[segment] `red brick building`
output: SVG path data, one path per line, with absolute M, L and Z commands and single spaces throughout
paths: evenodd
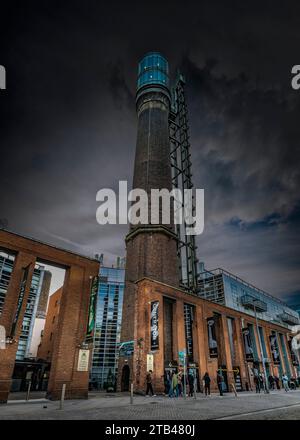
M 88 369 L 78 368 L 78 362 L 81 348 L 85 347 L 91 284 L 91 280 L 99 274 L 99 262 L 95 260 L 11 232 L 0 230 L 0 248 L 14 255 L 14 262 L 0 317 L 0 325 L 4 326 L 7 338 L 6 348 L 0 350 L 0 402 L 6 402 L 11 388 L 12 377 L 23 318 L 30 290 L 32 276 L 35 264 L 37 260 L 63 268 L 66 272 L 61 293 L 60 309 L 56 335 L 53 347 L 50 376 L 48 386 L 48 397 L 55 400 L 61 396 L 62 384 L 66 383 L 66 398 L 87 398 L 89 375 Z M 92 344 L 88 348 L 91 353 Z
M 52 357 L 55 338 L 58 326 L 59 315 L 60 305 L 62 294 L 62 287 L 50 296 L 48 306 L 46 320 L 44 329 L 42 333 L 41 342 L 38 349 L 37 358 L 50 362 Z
M 156 392 L 164 392 L 164 375 L 167 370 L 180 367 L 179 351 L 187 350 L 187 368 L 196 369 L 200 385 L 204 373 L 208 372 L 212 380 L 212 388 L 216 390 L 216 372 L 221 366 L 229 391 L 234 383 L 237 389 L 241 386 L 243 390 L 254 388 L 252 371 L 255 363 L 246 359 L 245 347 L 242 333 L 242 329 L 252 326 L 254 334 L 254 343 L 258 350 L 258 357 L 257 368 L 262 371 L 261 355 L 258 348 L 259 342 L 255 319 L 251 316 L 189 294 L 175 287 L 156 281 L 145 278 L 136 282 L 132 302 L 135 310 L 133 339 L 135 348 L 132 356 L 121 356 L 119 366 L 119 389 L 122 389 L 122 369 L 126 370 L 130 369 L 130 375 L 129 380 L 133 382 L 135 391 L 144 392 L 146 387 L 147 355 L 153 355 L 153 381 Z M 258 327 L 261 328 L 267 353 L 266 360 L 269 374 L 279 376 L 279 364 L 274 362 L 268 337 L 274 332 L 283 337 L 278 342 L 281 366 L 283 371 L 287 371 L 287 365 L 293 371 L 292 360 L 288 345 L 289 332 L 287 328 L 275 325 L 258 319 Z M 188 355 L 189 351 L 187 344 L 187 327 L 185 317 L 185 308 L 188 304 L 193 310 L 193 318 L 191 323 L 192 343 L 193 344 L 190 360 Z M 152 341 L 151 332 L 151 310 L 153 303 L 158 303 L 157 324 L 158 336 L 155 348 L 151 345 Z M 216 325 L 215 334 L 217 353 L 209 346 L 208 320 L 214 316 Z M 133 319 L 125 315 L 123 319 L 123 326 Z M 230 340 L 230 332 L 233 336 L 231 344 Z M 231 320 L 230 328 L 227 320 Z
M 188 368 L 196 370 L 199 384 L 206 370 L 212 378 L 212 386 L 216 387 L 216 371 L 222 369 L 229 390 L 233 383 L 237 388 L 244 389 L 253 387 L 252 368 L 261 369 L 261 356 L 256 323 L 253 317 L 202 299 L 179 288 L 178 237 L 175 233 L 174 224 L 165 225 L 160 218 L 159 224 L 132 224 L 126 239 L 127 254 L 121 342 L 133 345 L 131 349 L 120 353 L 118 373 L 118 389 L 127 391 L 131 382 L 136 392 L 144 392 L 147 368 L 153 369 L 153 381 L 157 392 L 164 392 L 164 376 L 168 369 L 178 369 L 182 360 L 178 353 L 185 351 Z M 136 101 L 137 119 L 137 136 L 133 183 L 133 188 L 143 189 L 149 195 L 152 189 L 172 189 L 169 120 L 171 101 L 167 61 L 159 53 L 148 53 L 139 64 L 139 69 Z M 279 375 L 279 364 L 282 372 L 288 368 L 292 370 L 291 357 L 287 341 L 288 329 L 267 322 L 259 321 L 259 331 L 263 337 L 265 350 L 264 359 L 268 367 L 267 374 Z M 252 332 L 252 344 L 256 349 L 256 353 L 246 353 L 244 341 L 245 329 Z M 274 359 L 270 349 L 269 336 L 280 335 L 277 349 L 280 361 Z M 149 219 L 152 208 L 149 204 Z

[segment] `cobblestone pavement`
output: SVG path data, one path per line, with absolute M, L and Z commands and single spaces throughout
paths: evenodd
M 187 398 L 172 399 L 162 396 L 154 397 L 134 396 L 134 403 L 130 405 L 130 399 L 128 395 L 121 395 L 91 394 L 89 400 L 69 400 L 64 402 L 64 408 L 60 411 L 59 403 L 42 399 L 31 400 L 27 402 L 21 401 L 11 401 L 7 404 L 0 405 L 0 419 L 20 420 L 25 419 L 93 419 L 116 420 L 179 420 L 230 419 L 300 419 L 300 391 L 293 391 L 286 393 L 282 390 L 270 394 L 240 393 L 237 398 L 232 394 L 227 394 L 222 397 L 215 394 L 210 397 L 205 397 L 201 394 L 197 395 L 197 399 Z

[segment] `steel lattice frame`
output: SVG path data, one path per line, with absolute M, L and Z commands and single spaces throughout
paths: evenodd
M 172 91 L 172 107 L 169 118 L 170 148 L 170 156 L 172 171 L 172 181 L 173 187 L 181 190 L 183 198 L 182 203 L 182 207 L 184 207 L 184 189 L 193 189 L 191 166 L 191 158 L 189 138 L 189 131 L 187 109 L 185 97 L 185 82 L 183 76 L 179 75 L 175 86 Z M 185 234 L 187 225 L 184 221 L 182 225 L 175 225 L 178 238 L 177 252 L 179 260 L 180 274 L 180 281 L 181 287 L 196 293 L 197 289 L 197 262 L 195 240 L 194 236 Z M 193 214 L 195 209 L 193 200 Z

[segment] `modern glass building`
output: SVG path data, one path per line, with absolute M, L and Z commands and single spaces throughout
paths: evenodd
M 6 252 L 0 252 L 0 316 L 1 316 L 5 299 L 13 268 L 15 256 L 14 255 L 5 253 Z
M 220 268 L 213 270 L 205 270 L 203 264 L 199 272 L 198 285 L 198 292 L 199 296 L 207 300 L 221 304 L 230 308 L 255 317 L 255 311 L 258 319 L 273 323 L 291 329 L 291 327 L 300 323 L 299 315 L 296 311 L 290 308 L 287 304 L 236 276 Z M 277 368 L 277 373 L 280 378 L 284 372 L 290 377 L 295 376 L 295 372 L 290 367 L 288 350 L 291 350 L 284 341 L 284 336 L 282 333 L 273 331 L 271 348 L 274 364 Z M 261 365 L 260 347 L 256 339 L 254 325 L 249 322 L 243 332 L 247 329 L 248 334 L 244 334 L 246 349 L 247 347 L 246 356 L 251 362 L 253 368 L 259 369 Z M 271 372 L 270 367 L 271 359 L 268 358 L 266 344 L 270 343 L 264 332 L 262 327 L 258 326 L 259 338 L 261 342 L 267 376 Z M 296 359 L 293 362 L 293 367 L 299 368 L 299 364 Z M 231 336 L 232 332 L 229 324 L 229 339 Z M 233 350 L 233 344 L 231 341 L 231 350 Z
M 287 304 L 236 276 L 222 269 L 219 268 L 214 270 L 203 270 L 199 275 L 198 286 L 199 288 L 198 292 L 200 297 L 226 306 L 244 313 L 255 316 L 255 308 L 257 313 L 258 318 L 273 323 L 290 328 L 300 323 L 299 314 L 294 310 L 290 308 Z
M 139 64 L 138 69 L 138 75 L 137 90 L 147 85 L 147 86 L 152 84 L 156 86 L 159 85 L 169 88 L 169 69 L 167 60 L 158 52 L 151 52 L 146 54 Z
M 23 319 L 22 326 L 21 334 L 19 339 L 18 348 L 16 356 L 16 361 L 21 361 L 25 358 L 29 357 L 29 351 L 31 343 L 33 331 L 34 326 L 37 312 L 38 305 L 43 284 L 44 275 L 45 271 L 43 266 L 37 264 L 35 267 L 32 278 L 30 290 Z
M 45 270 L 43 266 L 36 264 L 33 274 L 29 296 L 26 305 L 25 313 L 23 318 L 21 335 L 20 335 L 16 357 L 16 361 L 21 361 L 28 356 L 29 349 L 31 344 L 32 334 L 36 316 L 39 300 L 42 289 Z M 8 288 L 13 268 L 15 256 L 4 252 L 0 252 L 0 317 L 2 312 L 4 303 Z
M 109 375 L 115 387 L 118 362 L 118 346 L 120 339 L 123 299 L 124 289 L 125 269 L 121 268 L 107 267 L 100 267 L 100 278 L 96 309 L 96 323 L 94 335 L 94 346 L 92 364 L 90 375 L 90 382 L 93 389 L 106 389 Z

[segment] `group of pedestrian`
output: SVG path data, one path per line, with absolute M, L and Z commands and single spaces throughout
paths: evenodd
M 177 374 L 175 371 L 170 371 L 167 373 L 166 388 L 166 394 L 170 397 L 183 397 L 185 392 L 191 398 L 194 394 L 194 376 L 190 373 L 186 376 L 180 369 Z
M 260 393 L 260 389 L 266 390 L 266 386 L 264 376 L 262 373 L 256 373 L 254 376 L 254 381 L 256 388 L 256 393 Z M 278 376 L 269 374 L 268 378 L 268 382 L 270 391 L 271 390 L 276 390 L 274 389 L 280 390 L 281 388 L 280 384 L 280 380 Z M 290 386 L 296 388 L 296 385 L 291 386 L 291 383 L 295 384 L 292 380 L 290 381 L 286 373 L 284 373 L 281 378 L 282 386 L 287 393 L 290 389 Z
M 165 380 L 166 392 L 164 393 L 170 397 L 183 397 L 184 393 L 190 397 L 193 397 L 195 392 L 194 385 L 195 378 L 193 374 L 184 375 L 183 371 L 179 370 L 178 372 L 172 371 L 167 372 Z M 266 393 L 266 382 L 263 373 L 256 371 L 254 373 L 254 380 L 256 391 L 256 393 L 260 393 L 262 389 Z M 289 379 L 286 373 L 284 373 L 281 378 L 283 388 L 287 392 L 292 388 L 298 386 L 297 379 Z M 225 388 L 225 384 L 224 377 L 220 369 L 217 372 L 216 380 L 220 396 L 223 396 L 223 392 Z M 275 391 L 275 387 L 279 390 L 281 389 L 280 384 L 280 380 L 278 376 L 269 374 L 268 378 L 269 388 Z M 155 396 L 152 383 L 152 370 L 149 370 L 146 377 L 146 382 L 147 386 L 146 391 L 146 396 L 150 395 Z M 211 379 L 207 371 L 202 378 L 205 396 L 210 396 L 210 391 Z M 299 386 L 300 384 L 300 377 L 299 379 Z
M 274 390 L 276 389 L 280 390 L 281 389 L 280 384 L 280 380 L 278 376 L 274 375 L 274 376 L 270 374 L 268 378 L 269 384 L 269 386 L 270 390 Z
M 262 373 L 256 373 L 254 376 L 254 382 L 256 390 L 256 393 L 260 393 L 262 391 L 260 390 L 266 391 L 265 380 L 265 379 Z

